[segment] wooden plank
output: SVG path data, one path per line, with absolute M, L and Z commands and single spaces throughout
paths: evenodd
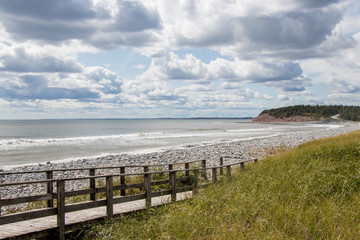
M 186 177 L 189 177 L 190 173 L 188 169 L 190 168 L 190 164 L 189 163 L 185 163 L 185 169 L 186 169 L 185 173 Z
M 229 165 L 225 168 L 227 168 L 227 176 L 231 176 L 231 166 Z
M 57 211 L 57 209 L 55 208 L 52 208 L 48 209 L 44 209 L 36 210 L 20 213 L 4 215 L 3 214 L 0 218 L 0 225 L 18 222 L 24 221 L 32 219 L 40 218 L 49 216 L 54 215 L 56 215 Z
M 167 184 L 171 182 L 169 181 L 171 180 L 168 179 L 164 180 L 152 181 L 151 184 L 153 186 Z
M 171 171 L 174 169 L 174 165 L 173 164 L 169 164 L 168 166 L 169 174 L 169 179 L 171 179 Z
M 140 188 L 144 187 L 144 183 L 138 183 L 134 184 L 129 184 L 125 186 L 125 189 L 136 188 Z M 119 189 L 122 189 L 122 185 L 121 187 Z M 117 190 L 118 190 L 118 189 L 114 189 Z
M 122 197 L 118 197 L 113 199 L 114 204 L 125 203 L 134 201 L 138 200 L 145 199 L 145 195 L 143 194 L 136 194 L 138 195 L 133 195 Z
M 107 216 L 110 218 L 114 217 L 113 216 L 113 177 L 111 176 L 107 176 L 106 179 L 106 189 L 107 187 L 106 196 L 106 206 Z
M 168 195 L 171 194 L 171 190 L 163 190 L 165 191 L 152 192 L 151 195 L 152 198 L 160 196 Z
M 57 183 L 57 221 L 59 237 L 59 240 L 65 240 L 65 195 L 65 181 L 61 180 L 58 180 Z
M 212 177 L 213 183 L 216 183 L 217 181 L 217 168 L 215 167 L 216 168 L 212 168 Z
M 0 201 L 0 205 L 2 206 L 13 205 L 23 203 L 34 202 L 39 201 L 50 200 L 52 199 L 57 195 L 53 194 L 47 194 L 43 195 L 39 195 L 26 197 L 7 199 L 1 199 Z
M 149 173 L 145 173 L 144 175 L 145 197 L 146 205 L 147 207 L 151 207 L 151 174 Z
M 101 199 L 103 200 L 90 201 L 86 202 L 78 203 L 67 205 L 65 207 L 65 212 L 67 213 L 77 211 L 94 208 L 102 206 L 106 206 L 106 199 Z
M 206 169 L 206 160 L 202 160 L 202 168 Z M 203 175 L 204 179 L 208 180 L 207 179 L 207 174 L 205 169 Z
M 124 167 L 129 168 L 133 168 L 144 167 L 144 165 L 122 165 L 118 166 L 114 166 L 100 167 L 93 168 L 95 167 L 74 168 L 54 169 L 52 171 L 56 172 L 83 171 L 87 171 L 91 169 L 112 169 Z M 11 175 L 29 174 L 38 173 L 43 173 L 47 171 L 48 170 L 33 170 L 35 171 L 31 171 L 11 172 L 2 172 L 1 171 L 0 176 Z M 145 165 L 148 166 L 152 167 L 161 166 L 165 166 L 169 164 L 167 163 L 163 163 L 165 164 L 161 164 Z M 203 160 L 195 160 L 193 161 L 189 161 L 185 163 L 193 163 L 200 162 Z M 179 165 L 184 164 L 184 163 L 171 163 L 174 165 Z
M 89 188 L 91 189 L 95 189 L 96 187 L 96 182 L 94 178 L 90 178 L 89 181 Z M 89 168 L 89 176 L 95 176 L 95 168 L 91 168 L 90 170 Z M 96 199 L 96 194 L 94 193 L 90 193 L 90 200 L 95 201 Z
M 126 184 L 125 180 L 127 178 L 124 176 L 120 176 L 120 185 L 124 186 L 124 188 Z M 125 196 L 126 195 L 125 188 L 120 190 L 120 194 L 121 196 Z M 120 167 L 120 174 L 125 174 L 125 167 Z
M 220 157 L 219 161 L 220 167 L 220 175 L 223 175 L 223 166 L 222 168 L 223 164 L 223 157 Z
M 55 181 L 53 180 L 36 180 L 38 181 L 33 181 L 21 182 L 17 182 L 5 183 L 1 183 L 0 186 L 1 187 L 13 186 L 20 185 L 27 185 L 41 183 L 46 183 L 50 181 Z
M 53 182 L 47 182 L 47 193 L 53 195 Z M 46 179 L 50 180 L 53 179 L 53 171 L 46 171 Z M 47 199 L 47 207 L 54 207 L 54 201 L 53 199 L 49 199 L 48 201 Z
M 106 192 L 106 187 L 100 187 L 102 188 L 97 188 L 87 189 L 79 190 L 68 192 L 65 193 L 65 197 L 70 197 L 82 195 L 94 194 L 97 193 Z
M 65 196 L 68 197 L 76 196 L 81 195 L 85 195 L 93 193 L 101 193 L 106 192 L 106 187 L 100 187 L 102 188 L 88 189 L 80 190 L 68 192 L 65 193 Z M 144 183 L 138 183 L 134 184 L 128 184 L 124 186 L 122 185 L 117 185 L 113 186 L 113 190 L 129 189 L 132 188 L 140 188 L 144 187 Z M 56 197 L 56 196 L 57 195 L 53 196 Z M 168 179 L 167 181 L 169 181 Z
M 198 190 L 198 174 L 199 170 L 194 170 L 194 177 L 193 190 L 193 194 L 196 194 Z
M 176 171 L 172 172 L 170 172 L 170 176 L 171 188 L 171 200 L 172 202 L 176 202 Z

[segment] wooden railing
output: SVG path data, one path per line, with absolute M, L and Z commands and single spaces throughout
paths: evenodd
M 171 202 L 176 202 L 176 193 L 191 191 L 195 193 L 198 189 L 206 186 L 211 182 L 215 183 L 217 181 L 218 169 L 221 176 L 226 168 L 226 175 L 231 175 L 231 167 L 237 165 L 244 169 L 245 162 L 257 161 L 257 159 L 242 161 L 224 165 L 224 157 L 221 157 L 218 166 L 214 166 L 208 167 L 205 160 L 182 163 L 173 163 L 153 165 L 129 166 L 104 167 L 94 168 L 79 168 L 33 171 L 0 173 L 0 176 L 18 174 L 22 175 L 29 174 L 41 174 L 46 179 L 22 182 L 6 182 L 0 184 L 0 192 L 8 187 L 16 186 L 20 188 L 27 185 L 42 184 L 44 187 L 45 194 L 22 197 L 0 199 L 0 225 L 12 223 L 54 215 L 57 215 L 57 222 L 60 239 L 64 239 L 65 227 L 65 214 L 71 212 L 105 206 L 107 217 L 112 218 L 114 204 L 129 202 L 137 200 L 144 199 L 147 207 L 151 207 L 152 203 L 152 198 L 164 195 L 170 195 Z M 46 206 L 28 211 L 10 214 L 5 214 L 1 215 L 1 207 L 20 204 L 26 204 L 39 201 L 46 201 Z M 89 187 L 85 189 L 65 190 L 66 184 L 72 181 L 87 181 Z M 63 178 L 61 173 L 55 178 L 55 172 L 70 172 L 77 171 L 88 172 L 87 176 Z M 86 195 L 90 201 L 84 201 L 70 204 L 66 204 L 65 198 L 77 196 Z M 141 175 L 143 180 L 139 183 L 129 183 L 125 179 Z M 125 189 L 142 189 L 140 194 L 127 195 Z M 99 170 L 116 170 L 119 174 L 108 174 L 100 175 Z M 167 185 L 168 189 L 155 191 L 151 188 L 159 185 Z M 166 178 L 158 180 L 151 180 L 155 175 L 166 175 Z M 135 172 L 125 173 L 132 168 L 141 168 L 143 172 Z M 104 194 L 102 198 L 97 199 L 97 194 Z M 117 191 L 118 196 L 114 196 L 114 191 Z M 118 184 L 113 180 L 119 178 Z M 101 184 L 101 179 L 106 182 Z M 178 183 L 182 184 L 181 188 Z M 95 172 L 99 172 L 98 176 Z M 207 179 L 211 176 L 211 180 Z

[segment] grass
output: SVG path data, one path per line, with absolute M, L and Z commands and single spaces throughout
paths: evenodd
M 216 184 L 212 185 L 199 193 L 195 198 L 162 207 L 128 215 L 103 224 L 94 224 L 91 229 L 87 230 L 83 239 L 360 239 L 360 131 L 332 138 L 312 141 L 290 150 L 284 151 L 266 158 L 257 164 L 250 164 L 246 166 L 245 170 L 234 172 L 231 178 L 223 178 Z

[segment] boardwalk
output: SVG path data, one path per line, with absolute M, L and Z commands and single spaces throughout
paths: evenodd
M 65 239 L 66 231 L 74 231 L 90 221 L 98 219 L 111 218 L 115 215 L 131 212 L 167 203 L 179 201 L 192 196 L 197 190 L 217 181 L 218 175 L 223 175 L 225 169 L 227 177 L 231 175 L 231 167 L 236 165 L 243 169 L 246 162 L 253 161 L 257 163 L 257 159 L 241 161 L 224 165 L 224 157 L 221 157 L 218 166 L 207 167 L 206 160 L 201 160 L 183 163 L 175 163 L 155 165 L 135 166 L 121 166 L 74 169 L 57 169 L 27 172 L 15 172 L 0 173 L 4 178 L 13 175 L 39 174 L 39 180 L 20 182 L 5 182 L 0 184 L 0 192 L 10 188 L 21 192 L 25 185 L 41 189 L 42 194 L 11 198 L 7 196 L 0 200 L 0 210 L 4 207 L 37 202 L 44 203 L 32 208 L 34 210 L 16 212 L 12 214 L 6 213 L 0 215 L 0 239 Z M 88 185 L 74 190 L 67 186 L 75 181 L 84 183 Z M 74 177 L 66 178 L 71 172 L 76 173 Z M 142 171 L 133 172 L 132 168 L 142 169 Z M 79 171 L 84 174 L 79 175 Z M 130 173 L 126 173 L 129 169 Z
M 57 217 L 55 216 L 46 217 L 2 225 L 0 227 L 0 239 L 17 239 L 24 239 L 39 238 L 48 236 L 50 230 L 55 231 L 57 228 Z M 93 220 L 101 219 L 107 217 L 106 207 L 99 207 L 95 208 L 73 212 L 66 214 L 65 221 L 68 229 L 75 228 L 79 225 L 82 225 Z M 114 204 L 114 215 L 132 212 L 146 208 L 145 200 L 138 200 L 130 202 L 118 204 Z M 152 206 L 157 206 L 163 204 L 170 203 L 171 199 L 170 195 L 153 198 Z M 192 192 L 177 193 L 177 201 L 180 201 L 192 196 Z

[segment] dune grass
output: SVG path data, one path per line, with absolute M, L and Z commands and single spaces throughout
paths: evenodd
M 104 224 L 94 224 L 82 239 L 360 239 L 360 130 L 352 133 L 331 138 L 308 142 L 296 148 L 268 157 L 256 164 L 248 164 L 244 171 L 239 170 L 234 172 L 231 178 L 223 178 L 217 183 L 203 190 L 194 198 L 178 203 L 125 216 Z

